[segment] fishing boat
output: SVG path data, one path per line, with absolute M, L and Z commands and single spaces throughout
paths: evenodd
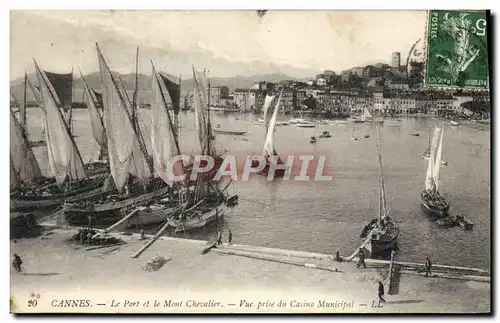
M 107 140 L 107 151 L 111 175 L 108 183 L 112 188 L 113 193 L 77 202 L 72 201 L 64 204 L 63 209 L 65 218 L 68 223 L 74 225 L 89 224 L 89 220 L 97 224 L 111 224 L 123 217 L 122 210 L 131 206 L 150 202 L 163 197 L 170 192 L 170 188 L 160 179 L 153 177 L 154 171 L 153 163 L 147 152 L 138 121 L 135 100 L 131 102 L 127 96 L 123 83 L 117 81 L 111 72 L 97 44 L 96 45 L 97 53 L 102 84 L 102 93 L 104 114 L 103 119 L 105 127 Z
M 432 214 L 444 217 L 447 216 L 450 206 L 450 205 L 440 194 L 438 190 L 439 186 L 439 179 L 443 146 L 444 128 L 438 128 L 436 125 L 431 145 L 430 157 L 429 159 L 425 182 L 425 187 L 421 194 L 421 201 L 426 210 Z
M 370 252 L 372 257 L 383 255 L 388 251 L 394 250 L 397 246 L 397 241 L 400 231 L 398 224 L 389 217 L 389 211 L 386 205 L 386 201 L 384 180 L 382 170 L 382 160 L 380 150 L 380 135 L 378 125 L 377 127 L 377 157 L 379 169 L 379 213 L 378 218 L 372 219 L 364 228 L 360 236 L 362 243 Z
M 457 121 L 451 120 L 450 123 L 452 126 L 458 126 L 459 124 Z
M 204 201 L 192 209 L 182 212 L 177 219 L 174 219 L 168 223 L 171 227 L 175 228 L 175 232 L 188 231 L 199 229 L 206 226 L 211 223 L 221 221 L 224 217 L 227 208 L 223 199 L 205 199 Z
M 291 124 L 294 124 L 306 122 L 306 120 L 302 118 L 293 118 L 288 121 L 290 125 Z
M 456 217 L 449 216 L 445 216 L 447 217 L 439 218 L 436 222 L 437 224 L 444 227 L 453 227 L 459 224 L 458 223 L 456 220 Z
M 371 136 L 369 134 L 365 134 L 364 137 L 364 138 L 368 138 Z
M 323 138 L 331 138 L 331 134 L 327 131 L 323 131 L 323 133 L 318 137 Z
M 317 142 L 317 138 L 315 136 L 311 136 L 309 140 L 310 143 L 316 143 Z
M 216 129 L 215 128 L 214 133 L 218 134 L 231 135 L 243 135 L 247 133 L 247 131 L 236 131 L 222 130 Z
M 266 161 L 266 165 L 260 174 L 267 175 L 272 164 L 275 163 L 281 167 L 275 170 L 275 178 L 284 176 L 285 170 L 283 167 L 287 168 L 288 166 L 284 164 L 279 156 L 278 156 L 274 146 L 274 136 L 277 116 L 282 95 L 283 91 L 282 90 L 274 107 L 272 114 L 268 113 L 270 108 L 276 97 L 276 95 L 266 95 L 263 108 L 264 116 L 264 120 L 270 120 L 266 122 L 267 126 L 265 135 L 266 137 L 263 149 L 262 154 Z M 251 167 L 258 167 L 260 161 L 256 160 L 252 160 Z M 269 118 L 270 114 L 272 116 Z
M 181 202 L 187 199 L 187 203 L 180 213 L 177 213 L 169 219 L 168 225 L 175 228 L 176 232 L 181 231 L 187 231 L 201 228 L 213 222 L 217 222 L 224 217 L 226 205 L 234 205 L 237 200 L 237 196 L 232 196 L 228 198 L 224 192 L 228 185 L 222 190 L 219 187 L 220 181 L 210 180 L 217 170 L 209 172 L 203 176 L 198 176 L 193 187 L 188 187 L 189 190 L 193 189 L 193 194 L 189 194 L 186 199 L 181 197 Z M 196 73 L 193 66 L 194 94 L 194 99 L 195 119 L 199 142 L 202 155 L 207 154 L 216 160 L 220 159 L 216 151 L 215 142 L 215 138 L 212 134 L 212 130 L 210 118 L 210 112 L 204 108 L 210 104 L 210 98 L 205 96 L 210 86 L 205 73 Z
M 412 132 L 411 135 L 414 136 L 419 136 L 419 133 L 417 132 Z
M 102 176 L 89 177 L 79 151 L 72 136 L 66 120 L 63 116 L 59 105 L 56 99 L 57 94 L 48 78 L 46 72 L 42 71 L 35 61 L 35 67 L 39 85 L 40 96 L 45 132 L 45 140 L 47 144 L 47 150 L 50 169 L 55 178 L 55 184 L 51 184 L 40 187 L 23 187 L 11 193 L 11 210 L 24 210 L 36 208 L 46 208 L 60 205 L 64 199 L 71 198 L 77 201 L 81 196 L 86 197 L 93 194 L 101 194 L 104 181 Z M 17 158 L 23 154 L 27 157 L 31 167 L 35 167 L 33 162 L 32 153 L 26 138 L 15 119 L 11 117 L 11 124 L 14 128 L 15 142 L 11 142 L 11 152 L 12 168 L 16 173 L 20 173 L 20 169 L 27 166 L 22 166 L 23 162 Z M 19 149 L 18 153 L 14 151 Z

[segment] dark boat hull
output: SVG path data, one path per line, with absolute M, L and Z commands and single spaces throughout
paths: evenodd
M 386 230 L 382 233 L 376 234 L 370 238 L 370 252 L 372 258 L 378 258 L 382 257 L 389 256 L 391 251 L 397 249 L 397 240 L 400 232 L 399 228 L 397 224 L 391 221 L 386 224 Z M 378 219 L 373 219 L 370 223 L 365 226 L 360 237 L 364 242 L 368 238 L 368 234 L 377 226 Z
M 13 211 L 27 211 L 37 209 L 44 209 L 56 207 L 62 204 L 66 199 L 75 202 L 104 193 L 103 192 L 103 185 L 104 183 L 103 178 L 96 178 L 86 186 L 64 193 L 58 194 L 54 194 L 47 196 L 15 196 L 11 197 L 10 210 Z
M 143 204 L 165 196 L 169 192 L 169 188 L 167 187 L 161 189 L 120 201 L 103 203 L 95 205 L 85 206 L 76 205 L 71 203 L 65 204 L 63 208 L 64 216 L 68 224 L 76 226 L 89 224 L 89 218 L 91 218 L 94 225 L 109 225 L 113 224 L 122 218 L 126 214 L 123 214 L 122 210 L 130 208 L 131 206 Z
M 286 169 L 276 169 L 274 173 L 274 178 L 280 178 L 284 177 Z M 269 162 L 267 162 L 265 167 L 264 168 L 259 174 L 266 176 L 268 176 L 271 165 Z M 258 161 L 254 160 L 251 165 L 253 166 L 251 167 L 256 167 L 259 165 Z M 278 159 L 277 165 L 285 165 L 281 160 L 282 159 Z
M 434 215 L 442 217 L 447 216 L 449 211 L 450 207 L 449 203 L 444 200 L 444 198 L 441 199 L 444 201 L 444 205 L 436 205 L 431 201 L 427 198 L 425 196 L 425 192 L 421 192 L 421 201 L 422 205 L 426 211 L 432 215 Z

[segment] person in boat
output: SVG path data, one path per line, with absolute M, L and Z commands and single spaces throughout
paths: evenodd
M 432 264 L 429 258 L 427 256 L 425 264 L 426 270 L 426 277 L 428 277 L 428 275 L 432 275 L 431 270 Z
M 232 234 L 231 230 L 229 230 L 228 243 L 229 246 L 233 245 L 232 244 Z
M 362 264 L 366 269 L 365 258 L 364 252 L 362 248 L 360 248 L 358 254 L 359 259 L 358 260 L 356 267 L 357 268 L 359 268 Z
M 384 291 L 384 286 L 382 282 L 380 281 L 378 281 L 378 294 L 379 302 L 383 302 L 384 303 L 386 302 L 383 296 L 384 296 L 385 292 Z
M 22 260 L 20 256 L 16 254 L 14 254 L 13 257 L 14 257 L 13 264 L 14 269 L 18 272 L 22 272 L 21 271 Z

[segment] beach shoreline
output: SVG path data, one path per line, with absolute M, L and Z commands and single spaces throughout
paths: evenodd
M 336 262 L 331 256 L 317 254 L 304 261 L 306 253 L 294 252 L 285 257 L 290 262 L 306 263 L 310 266 L 299 266 L 235 255 L 227 252 L 243 247 L 236 245 L 230 247 L 226 244 L 206 254 L 200 254 L 206 245 L 206 241 L 167 237 L 161 237 L 135 260 L 131 256 L 149 240 L 140 240 L 137 234 L 111 234 L 127 243 L 98 249 L 71 244 L 67 241 L 77 230 L 73 228 L 46 227 L 46 234 L 36 238 L 11 240 L 10 245 L 11 258 L 15 252 L 23 259 L 24 274 L 11 271 L 11 312 L 16 313 L 390 313 L 490 313 L 490 282 L 451 279 L 402 274 L 398 295 L 388 295 L 386 283 L 386 304 L 378 304 L 377 294 L 378 280 L 387 281 L 388 266 L 367 261 L 367 268 L 357 269 L 354 262 Z M 142 269 L 145 263 L 158 256 L 164 257 L 166 262 L 158 271 L 149 272 Z M 327 267 L 333 270 L 317 270 Z M 34 308 L 32 300 L 37 300 Z

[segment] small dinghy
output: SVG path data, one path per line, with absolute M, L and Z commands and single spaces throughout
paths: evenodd
M 370 136 L 371 135 L 368 134 L 364 135 L 364 138 L 369 138 Z
M 310 137 L 309 142 L 312 143 L 316 143 L 317 142 L 317 138 L 315 136 L 311 136 L 313 137 Z
M 412 132 L 411 135 L 414 136 L 419 136 L 419 133 L 417 132 Z
M 323 138 L 330 138 L 331 136 L 329 132 L 327 131 L 323 131 L 323 133 L 318 137 Z
M 470 230 L 473 228 L 473 224 L 469 219 L 464 216 L 460 215 L 456 215 L 455 218 L 456 223 L 462 228 L 466 230 Z
M 232 135 L 243 135 L 247 133 L 247 131 L 238 131 L 222 130 L 214 129 L 213 132 L 217 134 Z

